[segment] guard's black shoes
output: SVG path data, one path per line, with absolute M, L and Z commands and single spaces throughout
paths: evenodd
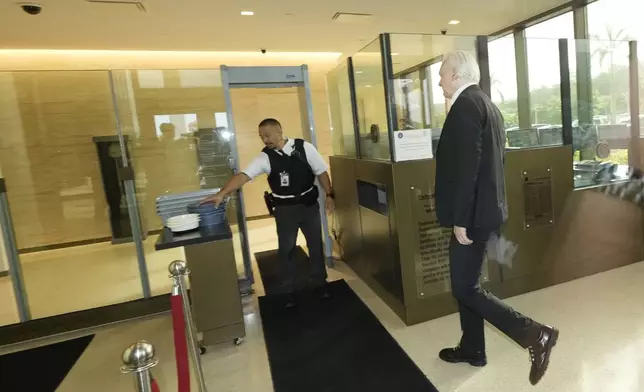
M 289 294 L 286 295 L 285 300 L 285 308 L 289 309 L 290 308 L 294 308 L 296 305 L 295 299 L 294 295 L 289 293 Z
M 326 285 L 323 285 L 316 288 L 315 289 L 315 296 L 319 299 L 327 299 L 331 298 L 331 294 L 329 292 L 326 287 Z
M 547 369 L 552 348 L 556 345 L 559 334 L 558 330 L 552 327 L 543 325 L 541 328 L 537 338 L 528 347 L 530 358 L 532 364 L 529 379 L 532 385 L 536 385 L 541 380 Z
M 458 346 L 454 348 L 448 348 L 444 349 L 439 352 L 439 358 L 446 362 L 453 363 L 467 363 L 473 366 L 478 367 L 482 367 L 486 365 L 487 361 L 485 353 L 483 352 L 474 353 L 472 354 L 465 352 Z

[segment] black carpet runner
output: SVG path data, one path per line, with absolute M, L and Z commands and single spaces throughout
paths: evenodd
M 310 291 L 301 291 L 296 294 L 298 307 L 290 309 L 284 308 L 284 297 L 280 295 L 270 295 L 259 298 L 260 311 L 275 392 L 403 392 L 436 392 L 437 390 L 393 338 L 370 310 L 343 280 L 327 284 L 331 298 L 321 300 Z
M 94 335 L 84 337 L 0 356 L 0 391 L 5 392 L 33 391 L 42 392 L 55 392 L 92 340 Z

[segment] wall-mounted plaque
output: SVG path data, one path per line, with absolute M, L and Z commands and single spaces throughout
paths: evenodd
M 433 190 L 415 186 L 410 188 L 409 192 L 411 212 L 410 223 L 413 227 L 415 238 L 407 244 L 412 244 L 413 248 L 416 281 L 417 297 L 422 299 L 451 291 L 449 259 L 449 247 L 451 236 L 451 229 L 441 228 L 435 213 L 435 200 Z M 489 280 L 487 258 L 483 264 L 481 273 L 480 282 L 483 283 Z
M 410 190 L 411 222 L 416 238 L 413 242 L 414 250 L 417 294 L 419 298 L 424 298 L 450 291 L 449 248 L 451 233 L 449 229 L 441 228 L 436 217 L 433 191 L 429 189 L 421 189 L 413 186 Z
M 546 169 L 523 171 L 524 227 L 526 229 L 547 225 L 554 224 L 554 216 L 552 196 L 552 177 L 551 168 Z

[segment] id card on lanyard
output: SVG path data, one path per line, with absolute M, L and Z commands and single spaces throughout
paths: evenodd
M 281 187 L 289 187 L 290 185 L 290 180 L 289 173 L 288 173 L 285 171 L 284 171 L 280 173 L 280 183 Z

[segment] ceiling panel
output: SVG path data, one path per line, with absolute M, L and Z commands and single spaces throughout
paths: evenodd
M 78 49 L 179 50 L 252 51 L 265 47 L 268 51 L 329 52 L 354 52 L 374 38 L 379 32 L 439 33 L 449 20 L 456 19 L 462 22 L 458 25 L 449 27 L 449 34 L 469 35 L 488 34 L 558 6 L 566 0 L 453 0 L 449 2 L 433 0 L 398 0 L 394 2 L 375 2 L 371 0 L 328 0 L 324 2 L 293 0 L 180 0 L 142 0 L 147 12 L 140 12 L 136 6 L 126 5 L 91 3 L 83 0 L 42 0 L 43 12 L 36 16 L 27 15 L 12 1 L 0 1 L 0 48 Z M 351 23 L 333 22 L 332 17 L 337 12 L 374 14 L 370 23 L 361 22 Z M 240 16 L 242 9 L 255 11 L 255 16 Z

